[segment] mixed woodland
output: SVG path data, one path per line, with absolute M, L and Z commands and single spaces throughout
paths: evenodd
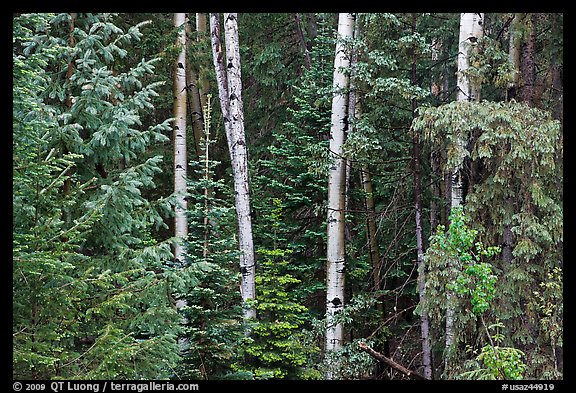
M 12 376 L 21 380 L 79 379 L 84 380 L 398 380 L 402 379 L 467 380 L 563 380 L 563 13 L 249 13 L 13 13 L 13 51 Z

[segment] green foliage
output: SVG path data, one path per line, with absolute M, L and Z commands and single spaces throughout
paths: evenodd
M 522 379 L 523 374 L 526 367 L 521 358 L 525 354 L 521 351 L 514 348 L 501 348 L 497 346 L 486 345 L 482 349 L 482 353 L 476 358 L 480 361 L 482 361 L 487 368 L 488 373 L 495 379 L 516 380 Z
M 278 198 L 282 201 L 284 217 L 282 225 L 287 239 L 286 248 L 291 249 L 292 269 L 291 274 L 304 283 L 294 288 L 299 299 L 311 305 L 311 309 L 319 315 L 324 313 L 324 305 L 316 302 L 315 298 L 321 296 L 324 285 L 322 271 L 325 261 L 324 245 L 326 236 L 324 216 L 327 193 L 326 169 L 328 154 L 328 138 L 330 127 L 330 114 L 331 104 L 330 95 L 333 71 L 327 64 L 333 63 L 334 50 L 333 40 L 330 36 L 332 31 L 327 17 L 318 15 L 318 34 L 310 51 L 311 61 L 311 69 L 302 69 L 302 73 L 292 87 L 291 103 L 286 109 L 289 115 L 288 120 L 272 132 L 273 139 L 269 141 L 267 151 L 258 162 L 257 175 L 253 177 L 254 190 L 258 190 L 254 200 L 254 210 L 264 216 L 270 216 L 273 205 L 271 198 Z M 254 223 L 255 238 L 260 239 L 261 248 L 274 249 L 274 241 L 268 220 L 256 219 Z
M 153 61 L 119 65 L 116 60 L 127 55 L 131 41 L 140 37 L 138 24 L 124 32 L 113 24 L 114 15 L 77 14 L 75 19 L 74 46 L 69 46 L 70 14 L 22 14 L 14 18 L 14 176 L 13 315 L 14 379 L 80 378 L 85 379 L 132 379 L 167 378 L 179 359 L 176 338 L 180 331 L 177 313 L 170 306 L 165 284 L 169 275 L 162 267 L 172 257 L 169 241 L 156 241 L 151 235 L 152 227 L 164 225 L 161 213 L 171 208 L 169 199 L 148 200 L 141 191 L 155 186 L 153 180 L 162 157 L 147 156 L 150 143 L 167 140 L 162 132 L 170 128 L 167 122 L 143 127 L 140 113 L 154 108 L 152 102 L 159 84 L 148 83 L 147 77 L 154 72 Z M 72 66 L 72 75 L 67 79 L 68 61 Z
M 464 266 L 464 272 L 457 277 L 456 282 L 452 285 L 448 284 L 447 288 L 463 296 L 469 296 L 471 300 L 473 314 L 478 316 L 485 312 L 490 307 L 490 303 L 494 297 L 496 277 L 492 272 L 491 264 L 483 263 L 477 263 L 475 262 Z
M 512 74 L 507 55 L 512 14 L 485 14 L 484 37 L 476 43 L 467 75 L 482 83 L 482 103 L 448 103 L 454 94 L 459 14 L 444 13 L 357 13 L 360 36 L 346 43 L 347 54 L 357 50 L 358 63 L 350 75 L 359 102 L 360 119 L 350 118 L 343 156 L 348 159 L 346 249 L 346 308 L 338 316 L 351 340 L 342 351 L 323 359 L 324 321 L 325 208 L 336 14 L 299 14 L 304 41 L 302 46 L 293 14 L 239 14 L 245 120 L 250 156 L 252 217 L 258 253 L 258 320 L 254 322 L 255 336 L 245 338 L 238 289 L 236 228 L 232 188 L 227 180 L 228 156 L 220 114 L 215 109 L 208 176 L 202 159 L 190 161 L 188 257 L 182 267 L 172 264 L 171 227 L 173 175 L 169 134 L 173 99 L 171 74 L 176 50 L 172 14 L 74 14 L 74 45 L 70 44 L 71 14 L 24 14 L 13 14 L 13 377 L 19 379 L 160 379 L 164 378 L 217 379 L 285 378 L 321 379 L 327 367 L 339 367 L 341 379 L 375 378 L 375 361 L 356 347 L 358 338 L 410 368 L 418 369 L 422 347 L 417 322 L 411 311 L 416 303 L 414 193 L 411 168 L 414 138 L 422 137 L 421 169 L 424 238 L 434 231 L 427 220 L 429 211 L 447 225 L 438 178 L 463 164 L 469 179 L 462 226 L 444 227 L 433 236 L 425 258 L 426 300 L 416 309 L 430 316 L 436 378 L 441 377 L 446 307 L 454 305 L 457 347 L 452 348 L 453 368 L 444 377 L 467 379 L 562 379 L 563 316 L 563 142 L 562 132 L 563 14 L 538 14 L 535 35 L 536 92 L 532 106 L 503 100 Z M 367 256 L 365 196 L 358 171 L 369 171 L 373 180 L 382 290 L 374 292 L 374 266 Z M 187 56 L 204 89 L 216 95 L 209 36 L 191 33 Z M 311 69 L 304 68 L 304 45 L 311 57 Z M 440 166 L 430 168 L 428 153 L 438 158 Z M 186 300 L 187 306 L 177 311 L 175 300 Z M 422 108 L 413 122 L 413 102 Z M 522 37 L 527 38 L 528 24 L 522 23 Z M 274 201 L 282 201 L 282 217 Z
M 475 42 L 475 50 L 471 52 L 469 59 L 469 66 L 465 74 L 475 85 L 480 86 L 492 84 L 501 89 L 506 89 L 509 83 L 513 81 L 514 72 L 511 68 L 508 53 L 508 48 L 503 49 L 501 44 L 497 41 L 489 36 L 485 35 Z
M 376 360 L 366 353 L 358 348 L 358 344 L 360 341 L 364 342 L 368 345 L 372 345 L 371 341 L 363 339 L 357 339 L 345 344 L 341 350 L 328 352 L 323 361 L 320 368 L 325 374 L 327 370 L 331 370 L 337 377 L 337 379 L 346 380 L 352 380 L 365 379 L 370 375 L 376 364 Z
M 291 274 L 293 262 L 291 256 L 292 250 L 281 248 L 282 238 L 282 208 L 281 200 L 276 198 L 272 200 L 274 206 L 268 218 L 274 238 L 274 249 L 268 249 L 261 248 L 257 251 L 261 258 L 259 262 L 260 268 L 257 273 L 255 281 L 257 290 L 257 298 L 256 307 L 258 320 L 254 322 L 250 339 L 244 350 L 251 360 L 249 368 L 245 366 L 252 374 L 254 379 L 298 379 L 305 375 L 309 377 L 313 375 L 308 364 L 310 357 L 320 352 L 319 348 L 305 344 L 305 338 L 302 330 L 307 318 L 307 308 L 298 303 L 298 296 L 293 290 L 302 282 Z
M 545 348 L 553 342 L 540 327 L 541 316 L 533 307 L 533 292 L 539 290 L 541 284 L 548 281 L 547 274 L 562 265 L 563 222 L 562 165 L 563 150 L 560 122 L 551 118 L 550 113 L 521 103 L 484 101 L 479 103 L 455 102 L 436 108 L 423 108 L 413 123 L 415 130 L 421 131 L 428 142 L 447 150 L 448 154 L 445 170 L 451 170 L 459 166 L 464 157 L 468 157 L 471 183 L 466 200 L 466 211 L 482 238 L 487 242 L 502 244 L 502 259 L 495 262 L 493 270 L 501 272 L 501 278 L 495 288 L 493 314 L 506 325 L 506 337 L 510 338 L 510 345 L 531 353 L 528 358 L 526 376 L 534 377 L 545 373 L 557 377 L 556 360 L 549 357 L 555 352 Z M 458 150 L 454 142 L 459 138 L 469 141 L 466 151 Z M 556 322 L 557 329 L 561 324 L 558 316 Z M 527 317 L 529 322 L 520 322 Z
M 528 306 L 529 311 L 534 314 L 539 321 L 538 327 L 541 335 L 545 337 L 549 341 L 554 353 L 563 346 L 563 280 L 562 269 L 555 267 L 547 275 L 547 279 L 539 284 L 539 288 L 533 291 L 533 297 Z M 555 366 L 554 371 L 550 374 L 554 378 L 562 377 Z
M 228 187 L 222 179 L 215 179 L 214 169 L 219 163 L 204 156 L 200 161 L 192 162 L 193 172 L 188 181 L 188 209 L 187 213 L 189 230 L 185 248 L 186 252 L 185 265 L 177 267 L 179 277 L 191 276 L 194 280 L 184 280 L 174 293 L 177 298 L 186 301 L 186 306 L 181 309 L 182 316 L 185 320 L 185 333 L 181 336 L 186 342 L 183 349 L 183 359 L 176 372 L 176 377 L 184 379 L 224 379 L 235 373 L 231 366 L 240 359 L 239 351 L 245 339 L 240 294 L 238 290 L 239 275 L 238 268 L 238 246 L 234 234 L 236 224 L 234 207 L 220 196 L 229 193 Z M 209 97 L 204 113 L 206 136 L 211 126 L 211 102 Z M 212 148 L 213 140 L 208 140 L 208 149 Z
M 431 247 L 438 246 L 448 257 L 457 256 L 461 265 L 461 269 L 455 281 L 447 283 L 446 288 L 465 298 L 470 299 L 472 306 L 472 313 L 476 316 L 480 316 L 490 308 L 490 302 L 494 299 L 496 277 L 493 273 L 491 264 L 484 262 L 480 262 L 480 258 L 488 258 L 500 254 L 501 248 L 492 246 L 485 248 L 481 242 L 475 242 L 473 250 L 472 244 L 476 238 L 478 231 L 470 229 L 466 226 L 462 207 L 454 208 L 450 217 L 450 226 L 447 234 L 444 234 L 441 225 L 437 230 L 431 242 Z
M 474 360 L 464 362 L 468 367 L 473 369 L 470 371 L 464 372 L 457 376 L 458 379 L 493 379 L 516 380 L 523 379 L 523 375 L 527 367 L 520 358 L 525 357 L 525 353 L 518 349 L 509 347 L 502 347 L 493 343 L 500 344 L 505 337 L 501 334 L 497 332 L 491 338 L 491 343 L 482 347 L 480 354 L 477 355 Z M 487 335 L 490 335 L 490 330 L 504 328 L 503 324 L 499 322 L 486 327 Z M 485 368 L 481 369 L 480 362 Z
M 431 239 L 430 245 L 424 257 L 427 273 L 426 298 L 419 306 L 419 312 L 428 312 L 432 321 L 441 320 L 442 316 L 438 314 L 436 308 L 443 310 L 454 306 L 456 325 L 463 327 L 472 320 L 479 317 L 484 326 L 484 315 L 491 309 L 496 291 L 497 278 L 493 271 L 493 264 L 482 261 L 499 255 L 501 251 L 500 247 L 494 246 L 485 247 L 480 241 L 476 241 L 478 231 L 468 227 L 466 217 L 461 206 L 452 209 L 449 228 L 446 232 L 443 226 L 439 226 Z M 526 366 L 520 359 L 523 351 L 513 348 L 503 348 L 494 344 L 501 342 L 505 337 L 500 334 L 491 337 L 490 328 L 505 326 L 498 323 L 486 328 L 488 344 L 484 345 L 476 360 L 482 362 L 487 368 L 483 373 L 478 370 L 461 373 L 460 377 L 484 379 L 487 375 L 494 378 L 521 379 Z M 452 358 L 463 355 L 454 352 L 454 347 L 451 351 L 443 356 Z M 465 342 L 465 335 L 461 333 L 455 340 L 454 345 L 458 342 Z M 449 272 L 443 275 L 438 271 L 443 267 L 449 267 Z M 444 370 L 451 376 L 459 377 L 453 370 Z M 458 295 L 461 301 L 455 302 L 451 293 Z M 463 362 L 469 366 L 475 363 Z M 443 261 L 450 261 L 448 265 Z M 443 282 L 443 287 L 438 285 Z

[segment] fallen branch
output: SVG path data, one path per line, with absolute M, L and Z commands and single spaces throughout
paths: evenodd
M 427 380 L 429 379 L 420 374 L 414 371 L 412 371 L 390 359 L 378 352 L 374 350 L 363 342 L 359 342 L 358 345 L 361 350 L 367 353 L 371 356 L 392 368 L 398 371 L 411 378 L 416 379 L 423 380 Z

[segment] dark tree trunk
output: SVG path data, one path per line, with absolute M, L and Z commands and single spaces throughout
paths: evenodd
M 520 61 L 520 73 L 521 85 L 519 86 L 518 97 L 519 101 L 525 102 L 530 105 L 534 105 L 535 87 L 536 81 L 535 58 L 536 28 L 538 14 L 533 13 L 531 14 L 526 14 L 526 23 L 529 32 L 521 46 Z

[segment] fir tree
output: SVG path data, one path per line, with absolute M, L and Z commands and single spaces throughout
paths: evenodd
M 15 203 L 15 219 L 24 236 L 39 229 L 38 224 L 48 225 L 41 233 L 43 238 L 34 252 L 42 249 L 52 257 L 38 260 L 41 264 L 26 273 L 21 270 L 29 265 L 22 262 L 32 249 L 20 242 L 14 261 L 15 299 L 14 326 L 16 351 L 32 353 L 16 358 L 14 371 L 19 378 L 123 378 L 127 379 L 160 378 L 169 376 L 179 357 L 176 337 L 180 329 L 176 312 L 170 305 L 170 274 L 163 265 L 172 258 L 169 243 L 151 238 L 152 227 L 164 224 L 161 212 L 170 210 L 170 199 L 148 200 L 141 193 L 154 185 L 154 177 L 159 171 L 160 156 L 148 157 L 147 150 L 152 143 L 168 140 L 161 132 L 169 130 L 168 122 L 143 127 L 139 114 L 154 108 L 152 100 L 160 83 L 150 83 L 148 78 L 154 71 L 154 61 L 143 60 L 120 69 L 118 60 L 126 56 L 131 42 L 140 38 L 142 24 L 123 30 L 114 25 L 114 16 L 106 14 L 61 14 L 55 15 L 21 16 L 19 27 L 37 21 L 15 48 L 23 62 L 28 58 L 44 59 L 45 73 L 35 69 L 37 102 L 53 120 L 38 127 L 33 145 L 38 153 L 26 159 L 37 161 L 48 158 L 42 169 L 47 174 L 55 174 L 52 184 L 41 185 L 50 177 L 37 178 L 38 202 L 47 206 L 36 211 L 37 220 L 25 222 L 21 219 L 19 203 Z M 26 127 L 15 127 L 15 142 L 19 144 Z M 56 308 L 50 299 L 55 290 L 62 292 Z M 23 179 L 40 173 L 22 171 Z M 29 299 L 23 296 L 31 291 L 37 295 Z M 26 116 L 25 110 L 14 117 Z
M 239 357 L 240 348 L 245 337 L 242 319 L 242 300 L 238 291 L 239 273 L 237 268 L 238 246 L 234 231 L 236 227 L 234 207 L 226 201 L 232 192 L 222 179 L 214 181 L 214 168 L 220 163 L 209 158 L 212 144 L 216 141 L 210 139 L 210 130 L 212 109 L 209 94 L 204 114 L 205 136 L 203 142 L 204 155 L 199 161 L 191 162 L 193 174 L 188 182 L 188 218 L 189 230 L 186 245 L 185 265 L 180 268 L 179 276 L 191 276 L 190 285 L 182 287 L 178 297 L 186 301 L 186 306 L 180 311 L 186 322 L 184 335 L 187 345 L 183 352 L 183 360 L 177 373 L 179 378 L 204 379 L 222 379 L 238 377 L 231 366 Z

